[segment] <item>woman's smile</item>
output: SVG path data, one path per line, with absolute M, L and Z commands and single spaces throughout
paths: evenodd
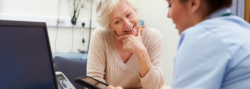
M 132 34 L 134 30 L 135 27 L 134 24 L 130 30 L 125 30 L 124 33 L 127 34 Z

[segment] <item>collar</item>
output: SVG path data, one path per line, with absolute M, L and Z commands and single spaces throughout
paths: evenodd
M 206 20 L 212 19 L 218 17 L 220 17 L 227 13 L 232 13 L 230 9 L 228 8 L 224 8 L 219 10 L 218 10 L 213 13 L 209 16 L 208 17 Z

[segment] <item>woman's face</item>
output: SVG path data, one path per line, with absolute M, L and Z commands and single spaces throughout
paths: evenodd
M 139 24 L 136 11 L 131 7 L 129 6 L 125 0 L 119 0 L 119 2 L 115 8 L 113 10 L 109 16 L 109 28 L 113 31 L 117 31 L 115 32 L 119 35 L 136 35 L 137 33 L 137 29 L 139 26 Z
M 167 1 L 169 4 L 169 11 L 167 17 L 171 18 L 172 19 L 174 24 L 176 25 L 176 29 L 178 29 L 180 35 L 185 29 L 186 29 L 191 26 L 189 25 L 191 24 L 190 22 L 191 20 L 189 16 L 187 8 L 188 8 L 186 4 L 181 2 L 178 0 L 167 0 Z

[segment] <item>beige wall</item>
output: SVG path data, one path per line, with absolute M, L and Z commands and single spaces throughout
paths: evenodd
M 165 1 L 167 0 L 136 0 L 139 8 L 138 11 L 138 18 L 145 21 L 145 25 L 150 27 L 155 28 L 162 32 L 162 33 L 164 37 L 164 43 L 163 62 L 163 73 L 165 82 L 165 86 L 166 85 L 170 86 L 172 82 L 173 64 L 174 60 L 173 62 L 176 53 L 178 41 L 179 39 L 178 31 L 175 29 L 175 25 L 173 24 L 171 19 L 167 18 L 168 8 L 168 3 Z

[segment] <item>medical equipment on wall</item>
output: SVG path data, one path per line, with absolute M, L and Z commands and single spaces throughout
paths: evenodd
M 82 26 L 82 31 L 83 37 L 82 39 L 83 47 L 85 42 L 84 35 L 84 29 L 85 23 L 83 21 Z M 87 53 L 87 51 L 79 49 L 77 50 L 81 53 Z
M 73 11 L 73 15 L 71 21 L 72 24 L 75 25 L 76 25 L 77 20 L 80 12 L 82 7 L 83 9 L 85 5 L 84 6 L 84 1 L 82 0 L 76 0 L 78 1 L 74 0 L 73 6 L 74 10 Z M 79 5 L 80 4 L 82 5 Z

